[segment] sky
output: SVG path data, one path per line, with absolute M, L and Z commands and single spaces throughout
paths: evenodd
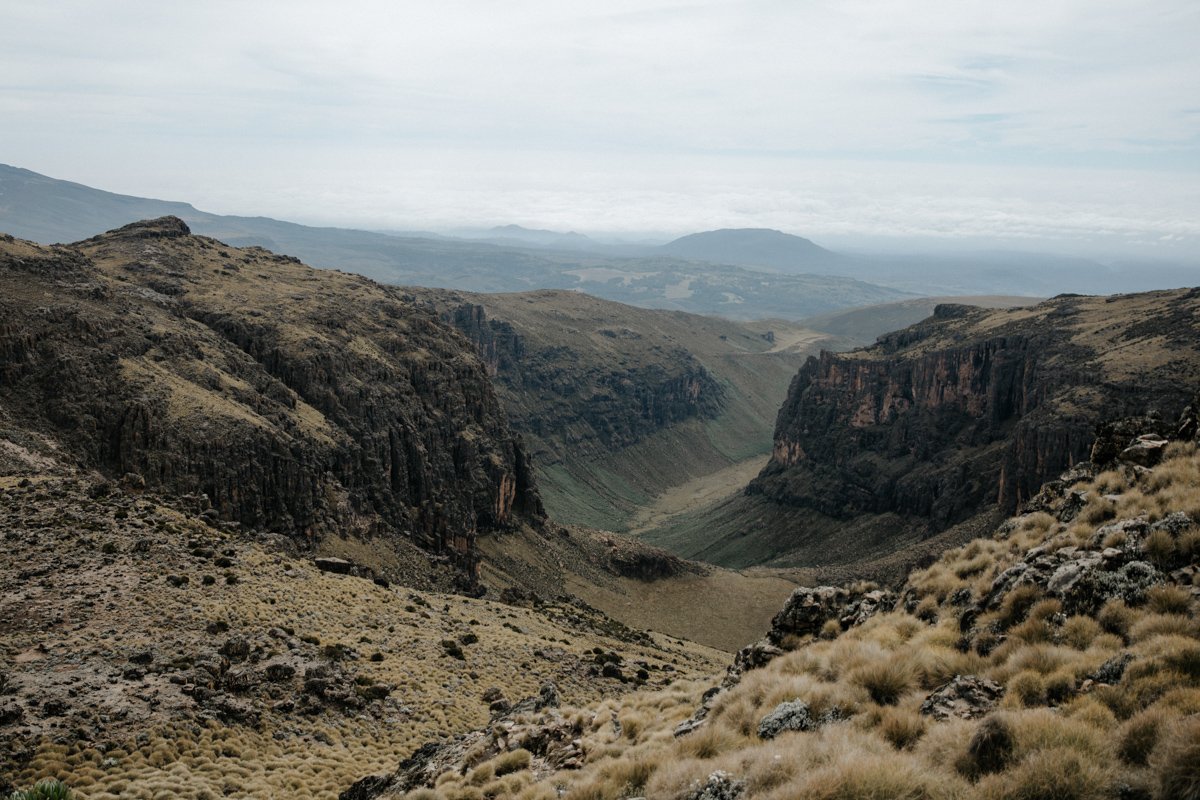
M 372 228 L 434 229 L 511 223 L 592 233 L 675 234 L 719 227 L 772 227 L 848 248 L 908 242 L 1002 246 L 1086 253 L 1123 252 L 1200 258 L 1200 5 L 1193 0 L 1019 0 L 691 2 L 687 0 L 361 2 L 145 2 L 0 0 L 0 161 L 119 193 L 189 201 L 203 210 Z

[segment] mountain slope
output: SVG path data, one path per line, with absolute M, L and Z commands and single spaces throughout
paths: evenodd
M 931 316 L 938 305 L 950 303 L 986 308 L 1007 308 L 1032 305 L 1045 298 L 1018 296 L 968 296 L 949 297 L 924 297 L 884 304 L 861 307 L 808 318 L 802 321 L 804 326 L 839 338 L 853 346 L 865 346 L 873 344 L 879 336 L 911 326 Z
M 1189 436 L 1158 451 L 1163 463 L 1125 461 L 1074 470 L 1045 488 L 1042 504 L 908 574 L 899 593 L 862 585 L 801 588 L 782 607 L 762 640 L 742 650 L 719 682 L 639 692 L 580 708 L 549 710 L 426 747 L 387 773 L 360 780 L 341 799 L 451 800 L 481 792 L 494 798 L 763 798 L 767 800 L 1024 800 L 1130 798 L 1181 800 L 1200 794 L 1200 667 L 1200 585 L 1200 470 L 1194 405 Z M 563 765 L 564 752 L 584 754 Z M 521 768 L 509 771 L 521 748 Z
M 664 254 L 681 258 L 753 267 L 763 267 L 785 272 L 819 272 L 843 263 L 846 259 L 804 238 L 770 229 L 746 228 L 707 231 L 683 236 L 657 248 Z
M 129 472 L 151 487 L 179 494 L 202 493 L 218 518 L 311 543 L 333 536 L 379 538 L 414 577 L 431 571 L 420 550 L 454 560 L 468 582 L 475 580 L 477 532 L 541 519 L 541 506 L 527 454 L 511 434 L 486 372 L 467 341 L 401 292 L 357 276 L 306 267 L 294 259 L 255 249 L 241 250 L 189 233 L 183 221 L 171 217 L 128 226 L 68 247 L 48 248 L 9 238 L 0 243 L 0 403 L 10 428 L 10 448 L 70 456 L 71 461 L 120 479 Z
M 749 564 L 865 566 L 867 559 L 891 559 L 895 569 L 907 547 L 911 558 L 977 531 L 993 515 L 1010 512 L 1057 472 L 1089 457 L 1099 422 L 1111 416 L 1158 413 L 1170 420 L 1186 404 L 1200 379 L 1200 289 L 1106 297 L 1063 296 L 1026 308 L 993 311 L 945 304 L 926 322 L 883 337 L 873 347 L 810 359 L 795 378 L 777 421 L 772 459 L 742 496 L 668 540 L 652 540 L 687 556 L 738 566 Z

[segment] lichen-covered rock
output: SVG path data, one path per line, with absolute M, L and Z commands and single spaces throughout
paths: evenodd
M 736 779 L 726 772 L 718 770 L 710 774 L 706 781 L 697 784 L 686 796 L 686 800 L 737 800 L 742 797 L 746 789 L 746 785 L 744 781 Z
M 920 712 L 941 721 L 952 718 L 973 719 L 984 716 L 992 710 L 1003 696 L 1005 690 L 1001 684 L 975 676 L 964 676 L 960 675 L 934 690 L 921 705 Z
M 807 704 L 797 699 L 781 703 L 760 720 L 757 730 L 758 737 L 762 739 L 773 739 L 785 731 L 807 731 L 815 729 L 818 723 L 813 717 Z
M 1119 461 L 1144 467 L 1151 467 L 1160 462 L 1169 442 L 1166 438 L 1155 434 L 1145 434 L 1138 437 L 1117 456 Z
M 880 611 L 890 610 L 895 601 L 892 593 L 879 590 L 857 592 L 842 587 L 821 586 L 817 587 L 802 587 L 794 590 L 782 609 L 774 616 L 768 638 L 772 644 L 779 645 L 789 636 L 805 636 L 819 634 L 827 621 L 836 619 L 844 630 L 859 624 Z

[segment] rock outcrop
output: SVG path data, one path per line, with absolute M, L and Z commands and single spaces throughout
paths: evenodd
M 1117 454 L 1149 463 L 1161 452 L 1160 431 L 1138 424 L 1136 433 L 1152 436 L 1134 443 L 1124 430 L 1096 433 L 1100 421 L 1131 415 L 1174 420 L 1192 397 L 1200 375 L 1200 289 L 1105 297 L 1062 296 L 1025 309 L 987 310 L 951 305 L 938 306 L 932 317 L 910 328 L 881 337 L 874 346 L 844 354 L 824 353 L 809 360 L 795 378 L 777 420 L 773 458 L 746 492 L 785 509 L 801 509 L 842 521 L 869 515 L 894 515 L 935 532 L 971 518 L 989 507 L 1008 514 L 1034 495 L 1046 481 L 1091 456 L 1096 441 L 1116 440 Z
M 239 250 L 190 233 L 180 219 L 167 218 L 134 224 L 68 247 L 47 248 L 16 240 L 0 244 L 0 404 L 25 439 L 14 444 L 28 449 L 36 436 L 49 437 L 41 449 L 119 479 L 127 474 L 151 489 L 195 497 L 221 520 L 311 543 L 330 533 L 384 536 L 454 560 L 473 581 L 476 533 L 541 518 L 541 505 L 528 455 L 510 431 L 484 367 L 466 340 L 401 290 L 335 271 L 317 270 L 257 248 Z
M 505 394 L 512 423 L 522 433 L 594 453 L 618 450 L 641 441 L 653 432 L 692 418 L 712 418 L 724 405 L 724 388 L 690 352 L 679 346 L 652 359 L 599 363 L 590 359 L 594 354 L 573 350 L 569 345 L 544 341 L 529 342 L 509 321 L 490 318 L 482 305 L 465 303 L 442 310 L 442 317 L 468 337 Z M 625 336 L 643 338 L 637 332 L 602 329 L 599 334 L 616 340 Z M 452 295 L 441 302 L 454 304 Z

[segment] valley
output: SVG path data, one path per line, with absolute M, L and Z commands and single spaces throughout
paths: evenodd
M 992 800 L 990 780 L 939 761 L 947 738 L 969 735 L 968 720 L 926 719 L 925 705 L 965 670 L 995 683 L 1020 746 L 1042 753 L 1027 730 L 1049 706 L 1123 733 L 1141 713 L 1168 713 L 1139 679 L 1164 668 L 1187 688 L 1195 677 L 1161 650 L 1192 646 L 1196 605 L 1194 480 L 1200 353 L 1195 289 L 1106 297 L 920 299 L 840 311 L 807 320 L 740 321 L 627 305 L 562 289 L 498 294 L 392 285 L 195 234 L 180 217 L 137 222 L 70 245 L 45 246 L 5 235 L 0 246 L 0 535 L 11 553 L 0 576 L 0 789 L 61 777 L 82 798 L 126 797 L 519 798 L 664 796 L 695 800 L 718 768 L 759 797 L 820 767 L 848 782 L 861 758 L 884 758 L 897 793 L 938 784 L 952 797 Z M 797 754 L 774 776 L 764 720 L 799 700 L 818 719 L 786 735 L 806 747 L 840 746 L 849 762 Z M 1025 589 L 1010 582 L 1049 551 L 1090 577 L 1086 596 L 1038 571 Z M 1146 696 L 1134 706 L 1086 685 L 1124 680 L 1090 677 L 1127 650 L 1139 665 L 1125 683 Z M 1059 655 L 1036 677 L 1009 662 L 1051 644 Z M 1149 785 L 1160 774 L 1137 764 L 1102 773 Z M 1131 615 L 1119 636 L 1091 631 L 1118 613 Z M 905 665 L 897 676 L 870 677 L 889 658 Z

